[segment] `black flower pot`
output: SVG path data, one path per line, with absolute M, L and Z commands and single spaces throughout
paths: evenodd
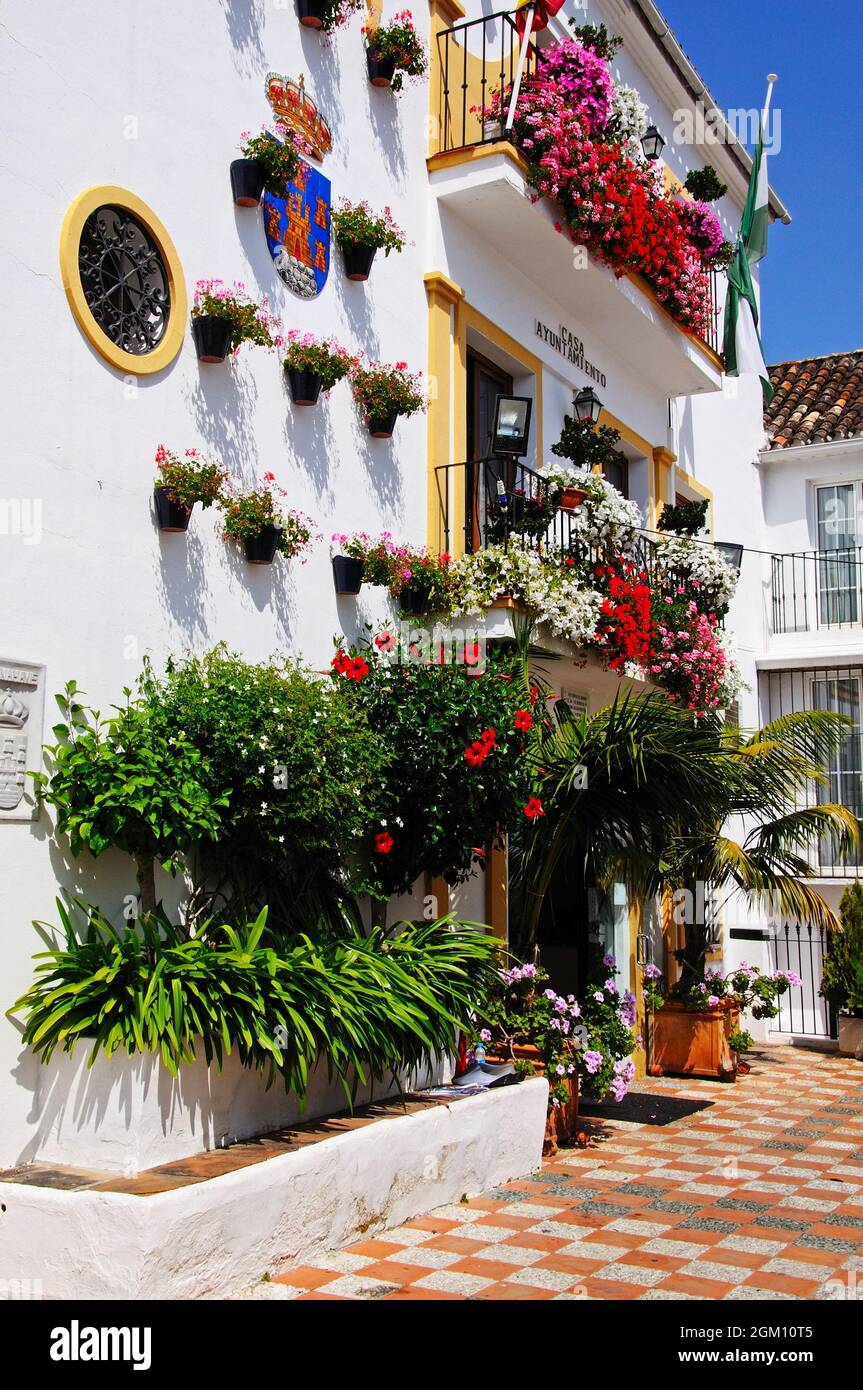
M 408 584 L 400 592 L 400 609 L 412 616 L 421 616 L 426 612 L 430 595 L 430 585 L 420 585 Z
M 364 560 L 358 558 L 339 555 L 334 557 L 332 562 L 336 594 L 342 595 L 357 595 L 360 591 L 364 570 Z
M 293 403 L 298 406 L 312 406 L 317 403 L 322 387 L 322 378 L 318 373 L 291 368 L 286 368 Z
M 155 487 L 154 492 L 154 498 L 159 529 L 164 532 L 186 532 L 192 510 L 172 500 L 167 487 Z
M 371 48 L 366 48 L 368 75 L 372 85 L 378 87 L 389 87 L 395 72 L 395 59 L 382 59 L 375 54 Z
M 261 528 L 256 536 L 246 538 L 244 542 L 246 557 L 247 561 L 252 564 L 271 564 L 275 556 L 282 533 L 282 528 L 270 525 Z
M 398 412 L 394 410 L 381 417 L 369 416 L 368 421 L 369 434 L 373 438 L 390 438 L 393 433 L 398 416 Z
M 199 361 L 207 363 L 222 363 L 231 347 L 231 324 L 227 319 L 214 315 L 203 315 L 192 318 L 193 337 Z
M 317 29 L 322 28 L 327 9 L 326 0 L 298 0 L 297 6 L 300 23 L 306 27 Z
M 242 158 L 232 161 L 230 167 L 231 187 L 235 204 L 244 207 L 257 207 L 261 201 L 265 180 L 265 168 L 259 161 L 252 158 Z
M 366 281 L 369 277 L 370 271 L 376 252 L 377 248 L 359 244 L 341 244 L 346 276 L 350 280 L 357 282 Z

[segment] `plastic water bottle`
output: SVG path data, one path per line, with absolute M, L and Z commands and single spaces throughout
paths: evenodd
M 486 1061 L 486 1051 L 482 1040 L 476 1044 L 474 1051 L 474 1059 L 476 1065 L 484 1065 Z

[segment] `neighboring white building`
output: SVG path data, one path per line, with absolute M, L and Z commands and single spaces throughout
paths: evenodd
M 772 526 L 774 455 L 757 460 L 763 436 L 758 381 L 725 381 L 716 347 L 683 331 L 641 285 L 592 263 L 578 273 L 548 205 L 531 202 L 520 157 L 469 113 L 471 101 L 515 49 L 511 20 L 453 0 L 433 0 L 413 13 L 431 53 L 430 83 L 407 87 L 399 99 L 368 84 L 358 16 L 327 41 L 299 26 L 292 8 L 238 0 L 228 5 L 134 4 L 120 16 L 110 0 L 68 3 L 51 15 L 21 0 L 7 0 L 3 266 L 6 286 L 2 373 L 9 403 L 3 490 L 6 522 L 0 553 L 4 596 L 0 682 L 29 708 L 25 733 L 16 704 L 8 712 L 8 803 L 0 806 L 4 1008 L 32 979 L 33 919 L 52 921 L 58 886 L 98 899 L 110 915 L 134 887 L 130 865 L 120 854 L 73 861 L 14 789 L 16 759 L 32 770 L 53 720 L 53 695 L 72 677 L 103 710 L 134 682 L 145 654 L 159 666 L 169 652 L 224 643 L 254 660 L 281 649 L 325 668 L 338 629 L 350 639 L 389 609 L 382 591 L 364 589 L 358 601 L 335 597 L 326 542 L 302 565 L 252 569 L 220 538 L 213 513 L 196 511 L 187 538 L 159 535 L 150 512 L 154 449 L 195 447 L 218 457 L 247 485 L 270 470 L 322 532 L 387 529 L 408 542 L 464 548 L 466 464 L 477 457 L 496 393 L 530 396 L 534 407 L 528 463 L 543 464 L 577 389 L 594 384 L 623 441 L 627 489 L 652 529 L 662 502 L 710 495 L 712 536 L 764 549 L 760 516 L 762 474 Z M 300 79 L 332 131 L 332 149 L 317 166 L 339 196 L 390 208 L 410 240 L 402 255 L 378 258 L 366 285 L 347 281 L 334 248 L 327 282 L 314 299 L 294 296 L 276 274 L 259 212 L 233 206 L 227 172 L 241 132 L 272 119 L 265 82 L 270 74 Z M 198 365 L 184 310 L 198 278 L 216 276 L 267 294 L 285 325 L 336 336 L 373 357 L 427 371 L 436 388 L 428 417 L 399 421 L 393 441 L 370 440 L 345 384 L 314 410 L 292 409 L 277 357 L 247 346 L 232 366 Z M 70 299 L 82 220 L 103 204 L 125 208 L 160 247 L 172 292 L 172 317 L 157 361 L 130 360 L 73 316 Z M 750 159 L 735 140 L 674 145 L 678 113 L 714 104 L 650 0 L 590 0 L 577 19 L 605 23 L 625 40 L 614 69 L 639 90 L 665 140 L 669 179 L 710 162 L 729 187 L 719 209 L 727 237 L 735 236 L 746 194 Z M 62 1151 L 63 1084 L 21 1047 L 15 1025 L 3 1016 L 0 1027 L 1 1166 Z M 485 875 L 451 896 L 452 908 L 506 931 L 506 866 L 501 855 Z M 554 675 L 575 699 L 594 709 L 617 690 L 617 678 L 568 652 Z M 745 625 L 765 600 L 748 556 L 730 626 L 740 620 L 744 663 L 764 659 L 761 632 Z M 634 974 L 640 922 L 625 900 L 611 905 L 605 938 Z M 90 1132 L 74 1146 L 78 1162 L 104 1163 L 105 1150 Z M 79 1135 L 93 1120 L 85 1103 L 64 1121 Z M 582 345 L 574 361 L 555 345 L 563 329 Z M 540 42 L 569 34 L 560 14 Z M 812 656 L 836 665 L 843 652 L 821 646 Z M 92 1103 L 118 1116 L 111 1088 Z M 754 723 L 755 693 L 741 715 Z M 788 219 L 773 196 L 772 216 Z M 136 1097 L 144 1081 L 129 1071 Z

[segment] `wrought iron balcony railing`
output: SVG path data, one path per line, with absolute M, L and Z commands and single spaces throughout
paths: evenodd
M 501 121 L 486 120 L 483 113 L 492 103 L 492 99 L 512 87 L 517 69 L 520 41 L 513 13 L 505 11 L 463 22 L 439 33 L 437 39 L 440 67 L 440 153 L 504 139 Z M 530 75 L 536 68 L 536 46 L 530 42 L 523 75 Z
M 770 556 L 770 623 L 773 634 L 789 634 L 863 627 L 863 546 L 850 546 L 826 551 L 803 551 Z
M 437 533 L 432 542 L 442 551 L 463 550 L 470 553 L 496 545 L 531 550 L 546 556 L 569 555 L 577 561 L 598 562 L 612 558 L 597 547 L 583 544 L 574 513 L 555 507 L 550 486 L 540 473 L 522 462 L 498 458 L 437 466 L 435 471 L 438 501 Z M 628 555 L 652 581 L 655 573 L 657 545 L 651 538 L 640 534 Z

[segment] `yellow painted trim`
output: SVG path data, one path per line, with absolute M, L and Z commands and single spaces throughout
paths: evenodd
M 429 294 L 435 293 L 444 299 L 448 298 L 450 303 L 456 303 L 465 297 L 465 291 L 451 279 L 441 271 L 433 271 L 425 274 L 423 278 L 426 289 Z
M 430 14 L 445 21 L 445 27 L 449 27 L 465 18 L 466 10 L 459 0 L 430 0 L 429 6 Z
M 59 252 L 61 272 L 64 288 L 75 319 L 88 341 L 112 365 L 129 375 L 150 375 L 166 368 L 177 355 L 182 345 L 188 317 L 188 303 L 182 265 L 172 240 L 159 218 L 142 200 L 128 190 L 112 185 L 90 187 L 79 195 L 68 208 L 61 229 Z M 104 205 L 118 206 L 129 211 L 145 226 L 157 245 L 167 270 L 171 306 L 165 334 L 153 352 L 143 355 L 129 353 L 117 347 L 97 323 L 86 302 L 78 265 L 80 239 L 85 221 L 95 210 Z
M 465 301 L 458 312 L 465 329 L 473 328 L 490 342 L 520 362 L 535 377 L 534 417 L 536 424 L 536 447 L 537 465 L 542 466 L 543 456 L 543 361 L 493 321 Z
M 655 446 L 611 412 L 604 405 L 598 424 L 606 425 L 617 430 L 623 439 L 645 457 L 649 458 L 653 455 Z
M 529 170 L 527 162 L 514 145 L 507 141 L 495 141 L 482 145 L 462 147 L 445 152 L 434 153 L 427 157 L 427 169 L 431 173 L 439 169 L 450 168 L 470 163 L 495 155 L 503 154 L 513 162 L 522 174 L 526 176 Z
M 435 917 L 441 917 L 447 915 L 450 910 L 450 889 L 446 880 L 442 877 L 426 873 L 425 878 L 426 895 L 436 898 Z
M 676 455 L 665 446 L 656 446 L 652 452 L 651 488 L 649 498 L 649 523 L 652 529 L 656 526 L 661 509 L 660 505 L 673 501 L 673 466 L 676 461 Z
M 644 911 L 644 902 L 639 899 L 629 903 L 629 985 L 636 997 L 636 1035 L 644 1038 L 646 1034 L 646 1014 L 642 992 L 642 985 L 638 978 L 640 968 L 637 964 L 637 939 L 642 930 Z M 646 1075 L 646 1055 L 643 1046 L 634 1051 L 634 1058 L 637 1076 Z
M 506 943 L 508 936 L 508 865 L 506 848 L 502 846 L 490 846 L 487 851 L 486 860 L 485 902 L 487 922 L 494 936 Z

